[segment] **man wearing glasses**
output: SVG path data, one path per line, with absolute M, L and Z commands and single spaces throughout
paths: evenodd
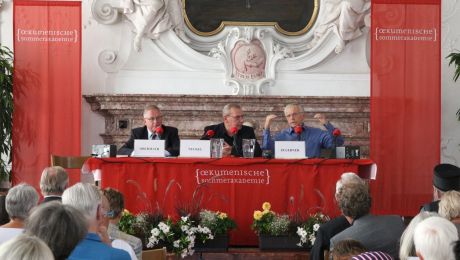
M 253 127 L 243 125 L 244 117 L 241 107 L 237 104 L 226 104 L 223 109 L 223 122 L 216 125 L 205 126 L 204 133 L 201 139 L 204 140 L 212 138 L 220 138 L 224 139 L 224 142 L 222 155 L 225 157 L 231 155 L 241 157 L 243 156 L 242 147 L 242 139 L 256 139 Z M 257 140 L 255 144 L 254 157 L 260 157 L 262 152 Z
M 320 157 L 321 148 L 331 149 L 337 146 L 343 145 L 344 140 L 339 131 L 331 123 L 327 121 L 324 115 L 320 114 L 317 114 L 313 117 L 318 120 L 325 127 L 327 131 L 322 130 L 318 128 L 309 127 L 304 124 L 304 112 L 301 106 L 297 104 L 289 104 L 284 108 L 284 113 L 289 127 L 276 134 L 272 140 L 270 132 L 271 121 L 279 116 L 272 114 L 267 116 L 263 132 L 263 145 L 262 149 L 267 150 L 273 150 L 274 146 L 274 141 L 304 141 L 306 146 L 306 157 L 311 158 Z
M 121 155 L 129 155 L 133 152 L 135 139 L 163 140 L 165 140 L 165 156 L 179 156 L 180 142 L 178 134 L 178 129 L 174 127 L 166 126 L 162 124 L 163 117 L 160 110 L 157 106 L 153 105 L 149 105 L 144 109 L 143 116 L 144 126 L 132 129 L 130 139 L 119 149 L 118 154 Z

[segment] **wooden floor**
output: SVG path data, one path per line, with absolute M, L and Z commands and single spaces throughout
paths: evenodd
M 228 252 L 222 253 L 196 253 L 192 256 L 186 258 L 184 259 L 191 260 L 197 260 L 201 259 L 212 260 L 249 260 L 264 259 L 271 260 L 305 260 L 309 259 L 309 252 L 307 251 L 262 251 L 257 248 L 229 248 Z M 167 259 L 172 260 L 181 259 L 176 257 L 176 256 L 172 254 L 168 254 Z

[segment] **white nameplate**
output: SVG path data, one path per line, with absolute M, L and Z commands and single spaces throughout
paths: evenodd
M 135 139 L 134 142 L 134 150 L 131 156 L 136 157 L 165 157 L 165 140 L 151 140 L 139 139 Z
M 180 157 L 186 157 L 205 158 L 210 158 L 210 140 L 180 140 Z
M 282 159 L 300 159 L 307 158 L 305 155 L 305 142 L 303 141 L 275 141 L 275 158 Z

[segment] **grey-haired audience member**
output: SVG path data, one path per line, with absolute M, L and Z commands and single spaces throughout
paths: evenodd
M 438 214 L 434 212 L 424 211 L 422 211 L 414 217 L 404 231 L 401 237 L 400 241 L 400 245 L 399 256 L 400 260 L 406 260 L 410 257 L 415 257 L 416 255 L 415 247 L 414 242 L 414 231 L 417 224 L 418 224 L 425 219 L 430 218 L 428 217 L 438 216 Z
M 422 260 L 455 260 L 454 251 L 454 243 L 459 239 L 458 236 L 457 231 L 453 223 L 444 218 L 438 216 L 434 216 L 426 219 L 421 222 L 415 227 L 414 236 L 414 242 L 417 256 Z
M 50 201 L 57 200 L 61 201 L 62 194 L 67 187 L 69 180 L 68 173 L 62 167 L 58 166 L 54 166 L 52 167 L 48 167 L 43 170 L 40 181 L 40 186 L 41 192 L 44 197 L 43 203 Z
M 50 260 L 54 259 L 53 255 L 49 247 L 41 240 L 38 237 L 22 234 L 0 245 L 0 259 L 5 260 Z
M 2 226 L 3 227 L 22 228 L 24 224 L 24 221 L 28 216 L 32 208 L 38 204 L 39 196 L 36 190 L 31 186 L 22 182 L 21 184 L 15 186 L 10 189 L 6 197 L 6 210 L 10 218 L 10 222 Z
M 69 205 L 64 205 L 57 201 L 53 201 L 40 205 L 34 209 L 26 221 L 25 232 L 27 234 L 36 236 L 43 240 L 49 247 L 52 251 L 56 260 L 67 259 L 77 244 L 86 236 L 87 228 L 85 217 L 75 208 Z
M 107 209 L 103 207 L 101 192 L 96 186 L 86 183 L 78 183 L 64 190 L 61 203 L 73 206 L 83 214 L 86 220 L 88 227 L 88 232 L 85 238 L 78 244 L 69 257 L 69 259 L 108 259 L 113 260 L 120 259 L 131 259 L 128 253 L 122 250 L 116 249 L 109 246 L 110 242 L 108 238 L 107 232 L 105 224 L 107 221 L 105 216 L 107 213 Z
M 459 235 L 460 237 L 460 192 L 458 191 L 449 191 L 445 193 L 444 194 L 441 199 L 439 205 L 439 215 L 449 220 L 456 226 Z

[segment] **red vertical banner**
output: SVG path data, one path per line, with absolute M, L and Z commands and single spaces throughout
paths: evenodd
M 380 0 L 372 2 L 371 100 L 371 157 L 378 165 L 377 181 L 372 186 L 374 212 L 386 214 L 415 215 L 419 210 L 421 205 L 432 200 L 432 168 L 440 161 L 440 92 L 441 88 L 440 73 L 440 1 L 400 1 L 396 4 L 391 1 Z
M 19 1 L 14 1 L 14 85 L 13 146 L 13 183 L 26 182 L 37 187 L 42 169 L 50 165 L 50 154 L 73 155 L 80 155 L 81 137 L 81 2 L 37 1 Z M 71 181 L 75 182 L 75 177 L 71 177 Z

